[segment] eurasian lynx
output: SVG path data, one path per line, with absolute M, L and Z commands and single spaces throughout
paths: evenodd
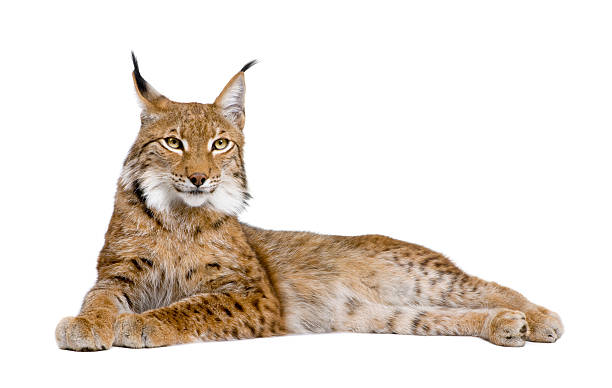
M 55 330 L 59 348 L 83 351 L 107 349 L 114 345 L 134 348 L 155 347 L 189 342 L 273 336 L 288 333 L 314 333 L 341 331 L 427 335 L 452 335 L 477 336 L 502 346 L 522 346 L 527 341 L 554 342 L 563 334 L 563 327 L 558 315 L 529 301 L 516 291 L 466 274 L 442 255 L 420 246 L 377 235 L 349 237 L 263 230 L 239 222 L 237 218 L 249 197 L 243 163 L 245 72 L 254 62 L 247 64 L 232 78 L 213 104 L 173 102 L 156 91 L 141 76 L 134 56 L 133 79 L 142 107 L 140 132 L 125 161 L 117 189 L 114 210 L 98 262 L 98 281 L 86 295 L 79 316 L 62 319 Z

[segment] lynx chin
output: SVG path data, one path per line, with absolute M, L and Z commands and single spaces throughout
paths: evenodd
M 292 333 L 321 333 L 335 331 L 429 335 L 476 336 L 501 346 L 523 346 L 526 341 L 555 342 L 563 333 L 563 326 L 557 314 L 530 301 L 512 289 L 466 274 L 444 256 L 424 247 L 379 235 L 335 236 L 301 232 L 263 230 L 240 222 L 237 218 L 249 198 L 243 158 L 245 114 L 245 73 L 255 62 L 250 62 L 232 77 L 212 104 L 174 102 L 158 92 L 141 76 L 136 59 L 132 53 L 134 86 L 142 108 L 140 131 L 126 158 L 117 187 L 114 209 L 97 265 L 98 279 L 85 298 L 78 316 L 61 319 L 55 332 L 59 348 L 80 351 L 104 350 L 116 346 L 135 348 L 156 347 L 194 342 L 276 336 Z

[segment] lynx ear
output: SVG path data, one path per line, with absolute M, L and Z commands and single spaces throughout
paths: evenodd
M 221 111 L 224 117 L 233 124 L 242 130 L 244 128 L 245 118 L 244 102 L 246 89 L 245 85 L 244 72 L 257 63 L 258 61 L 254 60 L 243 66 L 243 67 L 228 83 L 220 94 L 216 99 L 214 103 Z
M 157 111 L 162 110 L 167 107 L 170 102 L 171 101 L 158 92 L 141 76 L 137 60 L 133 52 L 131 54 L 134 67 L 132 75 L 136 91 L 144 112 L 153 113 Z

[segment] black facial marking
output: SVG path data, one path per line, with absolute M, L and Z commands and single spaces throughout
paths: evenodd
M 150 260 L 146 258 L 140 257 L 140 260 L 145 264 L 150 267 L 154 266 L 153 265 L 153 262 Z
M 138 155 L 139 158 L 143 152 L 147 151 L 147 146 L 151 144 L 159 144 L 159 140 L 161 139 L 152 139 L 154 140 L 150 140 L 143 144 L 140 149 Z M 153 151 L 149 151 L 146 156 L 150 155 L 154 155 L 157 154 Z M 149 164 L 145 162 L 143 165 L 143 167 L 148 167 Z M 148 158 L 147 161 L 149 160 Z M 127 164 L 127 159 L 126 162 Z
M 146 199 L 138 181 L 135 181 L 133 185 L 133 192 L 138 200 L 141 204 L 144 212 L 148 217 L 155 221 L 158 225 L 162 225 L 159 220 L 157 220 L 154 214 L 151 209 L 149 209 L 146 205 Z
M 144 193 L 141 188 L 139 182 L 135 181 L 133 186 L 133 191 L 136 196 L 141 203 L 146 206 L 146 198 L 144 197 Z

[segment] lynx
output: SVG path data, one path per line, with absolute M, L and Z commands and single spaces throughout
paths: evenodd
M 526 341 L 555 342 L 563 333 L 562 322 L 556 313 L 532 303 L 516 291 L 466 274 L 444 256 L 421 246 L 378 235 L 345 237 L 298 232 L 264 230 L 240 222 L 237 217 L 249 199 L 243 159 L 245 114 L 245 71 L 256 62 L 248 62 L 228 83 L 212 104 L 174 102 L 158 92 L 141 77 L 137 61 L 132 52 L 134 85 L 142 108 L 140 131 L 125 161 L 117 187 L 114 209 L 97 265 L 98 277 L 94 287 L 86 294 L 79 315 L 60 320 L 55 332 L 57 344 L 62 349 L 81 351 L 105 350 L 115 346 L 134 348 L 156 347 L 195 342 L 277 336 L 292 333 L 320 333 L 336 331 L 425 335 L 452 335 L 481 337 L 496 345 L 523 346 Z

